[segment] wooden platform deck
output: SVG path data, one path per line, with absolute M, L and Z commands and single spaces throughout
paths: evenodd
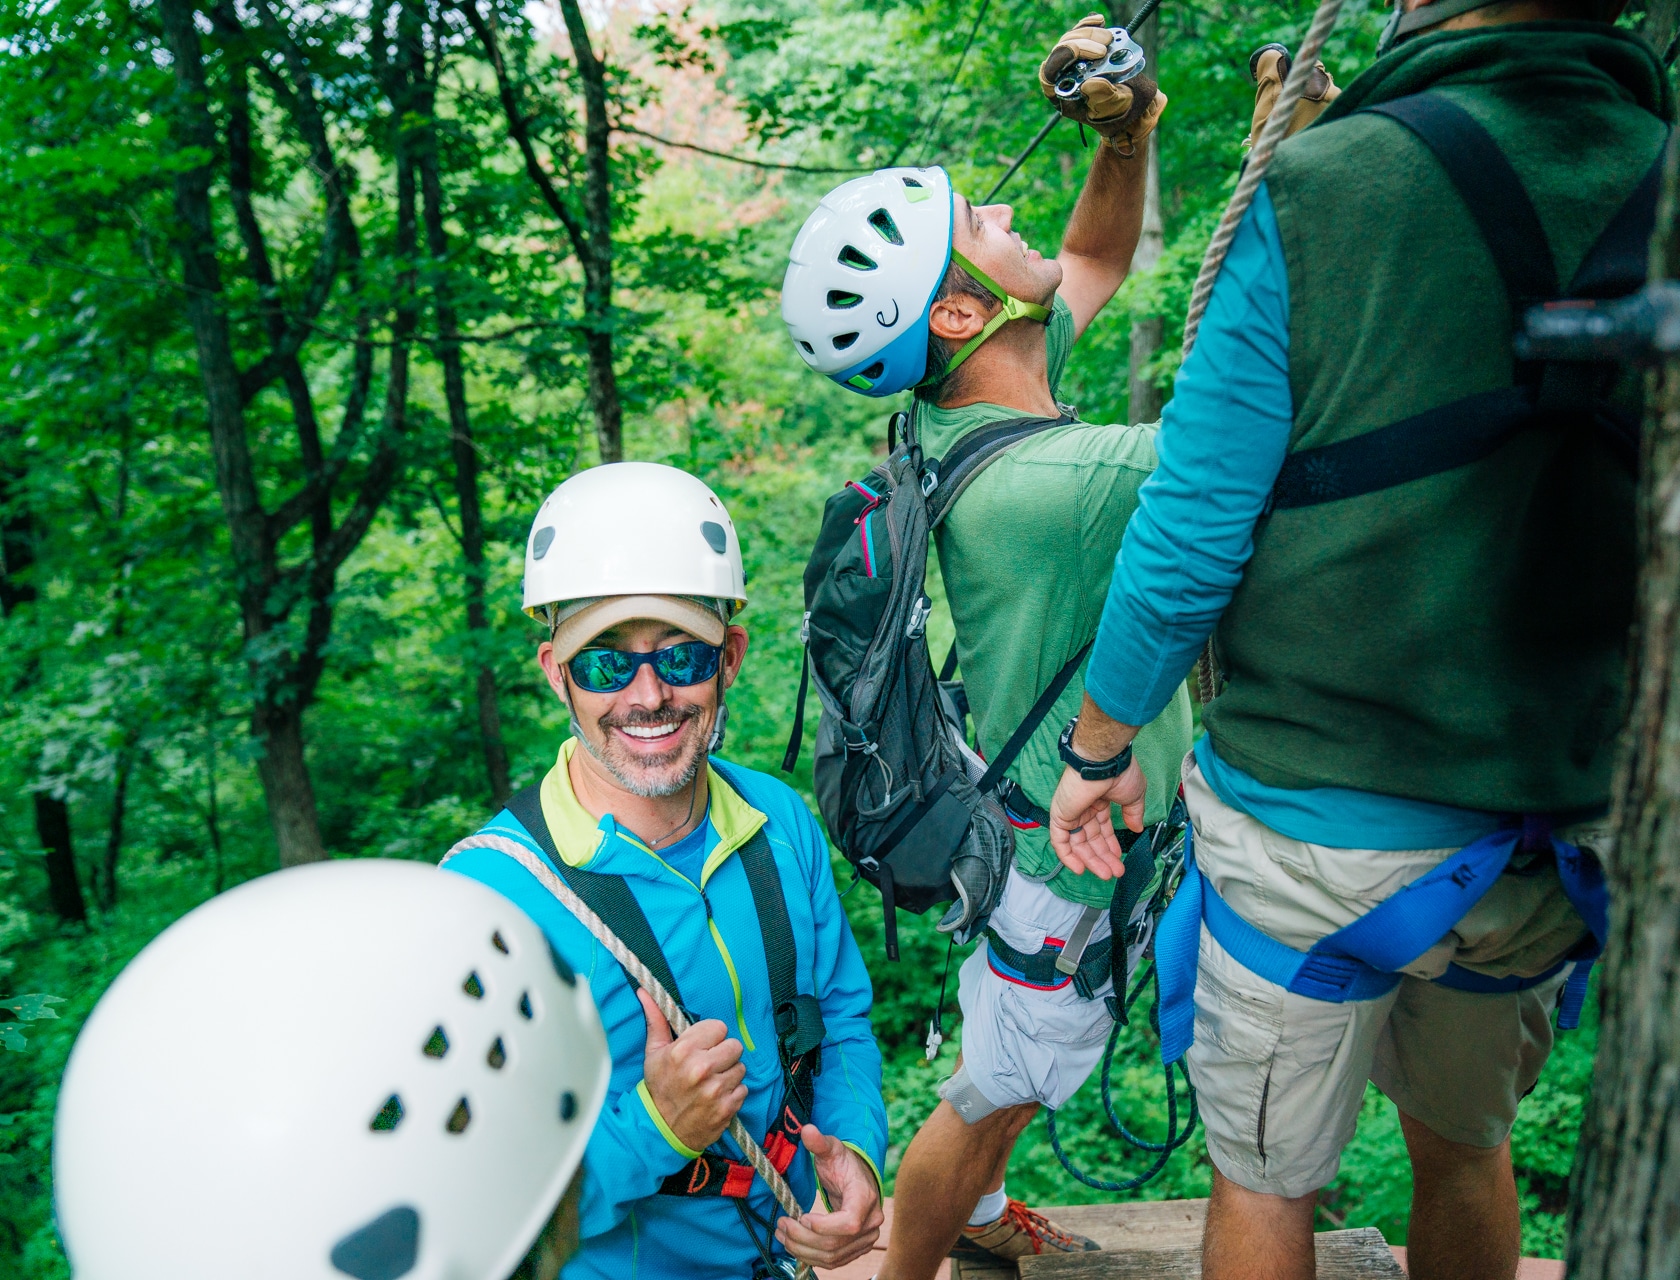
M 939 1280 L 1201 1280 L 1199 1247 L 1206 1210 L 1206 1200 L 1178 1200 L 1043 1208 L 1045 1213 L 1064 1226 L 1091 1238 L 1104 1247 L 1101 1252 L 1047 1255 L 1023 1259 L 1018 1267 L 947 1263 L 939 1272 Z M 1368 1228 L 1320 1233 L 1317 1238 L 1318 1272 L 1321 1280 L 1405 1280 L 1405 1250 L 1388 1246 L 1378 1230 Z M 889 1198 L 883 1235 L 871 1254 L 844 1268 L 816 1273 L 824 1280 L 869 1280 L 881 1267 L 892 1225 L 892 1204 Z M 1562 1262 L 1525 1258 L 1517 1280 L 1564 1280 Z

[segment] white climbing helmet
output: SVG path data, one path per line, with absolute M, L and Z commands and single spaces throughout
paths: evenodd
M 525 612 L 557 629 L 554 640 L 563 662 L 590 638 L 619 622 L 648 617 L 669 621 L 709 644 L 721 644 L 728 619 L 747 604 L 739 539 L 726 508 L 703 481 L 675 467 L 641 462 L 624 462 L 594 467 L 572 476 L 549 494 L 534 519 L 526 546 L 523 598 Z
M 270 874 L 220 896 L 175 922 L 132 961 L 96 1006 L 74 1047 L 59 1095 L 53 1157 L 57 1222 L 77 1280 L 503 1280 L 519 1265 L 575 1174 L 606 1091 L 612 1062 L 588 987 L 557 962 L 542 932 L 506 898 L 464 877 L 412 862 L 349 859 Z
M 928 310 L 948 269 L 952 244 L 953 196 L 951 180 L 943 167 L 886 169 L 842 183 L 827 195 L 804 223 L 793 245 L 782 291 L 782 315 L 798 351 L 810 367 L 849 388 L 879 398 L 916 385 L 925 373 L 928 338 Z

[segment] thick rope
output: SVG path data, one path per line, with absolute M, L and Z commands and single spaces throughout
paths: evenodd
M 1344 0 L 1322 0 L 1271 113 L 1249 155 L 1245 169 L 1210 242 L 1194 285 L 1185 322 L 1181 359 L 1189 358 L 1216 280 L 1241 221 L 1245 217 L 1275 151 L 1287 131 L 1294 112 L 1315 69 L 1320 50 L 1336 22 Z M 1204 708 L 1217 695 L 1218 679 L 1211 637 L 1198 661 L 1196 671 L 1199 698 Z
M 488 848 L 514 859 L 544 886 L 628 972 L 639 985 L 647 991 L 669 1023 L 674 1035 L 680 1035 L 690 1027 L 690 1019 L 649 969 L 539 856 L 514 839 L 489 833 L 478 833 L 455 844 L 438 863 L 441 867 L 458 854 L 473 849 Z M 798 1221 L 804 1212 L 787 1183 L 737 1117 L 730 1120 L 728 1131 L 755 1172 L 764 1180 L 785 1214 Z M 810 1280 L 811 1270 L 807 1263 L 799 1263 L 798 1280 Z
M 1184 330 L 1182 356 L 1188 359 L 1217 277 L 1239 225 L 1248 210 L 1275 151 L 1284 136 L 1318 60 L 1318 54 L 1337 20 L 1344 0 L 1322 0 L 1269 118 L 1248 157 L 1247 164 L 1206 252 L 1192 292 Z

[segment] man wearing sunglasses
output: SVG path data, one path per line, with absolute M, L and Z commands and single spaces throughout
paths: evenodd
M 673 467 L 621 462 L 579 473 L 554 491 L 539 510 L 527 544 L 524 605 L 550 632 L 536 655 L 549 684 L 570 713 L 572 733 L 553 768 L 484 827 L 544 858 L 668 987 L 694 1020 L 681 1037 L 584 927 L 514 858 L 487 848 L 458 853 L 448 866 L 500 890 L 534 918 L 566 961 L 588 980 L 606 1027 L 614 1065 L 607 1101 L 584 1161 L 580 1251 L 563 1275 L 739 1278 L 791 1274 L 791 1258 L 834 1267 L 866 1254 L 878 1235 L 886 1127 L 878 1050 L 870 1030 L 871 984 L 835 891 L 825 836 L 797 794 L 777 779 L 714 758 L 723 738 L 726 692 L 741 672 L 749 636 L 733 619 L 746 604 L 740 546 L 726 509 L 705 484 Z M 812 1212 L 778 1220 L 774 1199 L 724 1132 L 737 1115 Z

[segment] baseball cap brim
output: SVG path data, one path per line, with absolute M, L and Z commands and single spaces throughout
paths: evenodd
M 723 643 L 728 626 L 718 613 L 691 599 L 665 595 L 606 596 L 562 618 L 552 636 L 556 661 L 567 662 L 604 631 L 626 622 L 638 620 L 656 620 L 680 628 L 702 642 L 715 646 Z

